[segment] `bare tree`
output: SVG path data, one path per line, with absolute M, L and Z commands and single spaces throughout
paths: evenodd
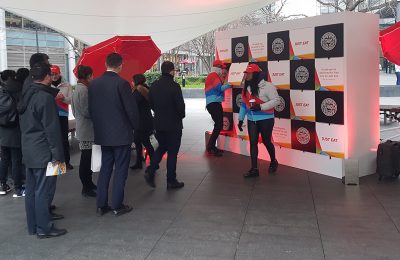
M 321 5 L 330 7 L 334 8 L 336 12 L 348 11 L 367 12 L 380 11 L 385 8 L 395 8 L 397 0 L 315 0 Z
M 279 21 L 301 16 L 305 17 L 307 15 L 299 14 L 300 15 L 283 16 L 282 11 L 288 0 L 279 0 L 272 4 L 268 5 L 254 12 L 242 17 L 215 30 L 209 32 L 176 48 L 180 50 L 195 54 L 202 62 L 206 68 L 208 72 L 211 70 L 211 64 L 214 57 L 213 57 L 215 50 L 215 32 L 241 28 L 244 27 L 270 23 L 272 22 Z

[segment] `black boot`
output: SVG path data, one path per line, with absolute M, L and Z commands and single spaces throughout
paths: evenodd
M 87 197 L 96 197 L 96 192 L 94 190 L 90 189 L 84 189 L 86 188 L 82 189 L 82 196 Z
M 251 168 L 248 172 L 243 175 L 244 178 L 248 178 L 257 177 L 259 176 L 259 170 L 256 168 Z
M 275 173 L 279 165 L 278 161 L 276 159 L 272 161 L 271 161 L 268 172 L 271 173 Z

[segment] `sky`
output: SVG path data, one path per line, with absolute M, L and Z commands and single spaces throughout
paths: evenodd
M 283 14 L 286 16 L 296 14 L 304 14 L 308 16 L 314 16 L 318 14 L 317 9 L 317 2 L 314 0 L 288 0 L 283 10 Z

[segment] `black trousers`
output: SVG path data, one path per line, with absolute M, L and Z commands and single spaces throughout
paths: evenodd
M 124 197 L 124 190 L 127 177 L 130 159 L 130 145 L 125 145 L 123 146 L 102 146 L 102 163 L 101 168 L 98 179 L 97 188 L 97 207 L 100 208 L 108 206 L 108 191 L 109 187 L 110 179 L 112 175 L 114 166 L 115 165 L 113 180 L 112 194 L 111 209 L 119 209 L 122 205 Z
M 6 183 L 8 174 L 8 171 L 11 165 L 11 171 L 14 183 L 14 188 L 19 189 L 22 187 L 24 176 L 23 172 L 24 168 L 22 164 L 22 153 L 21 148 L 18 148 L 1 146 L 0 170 L 0 183 Z
M 274 124 L 274 118 L 257 121 L 252 121 L 248 120 L 248 132 L 250 140 L 250 144 L 251 166 L 253 168 L 258 168 L 258 145 L 259 135 L 261 132 L 262 141 L 266 147 L 270 156 L 271 161 L 275 160 L 275 148 L 271 140 L 272 132 Z
M 167 162 L 167 182 L 172 182 L 176 181 L 176 171 L 177 157 L 181 144 L 182 130 L 177 130 L 173 131 L 157 131 L 156 136 L 159 146 L 156 150 L 150 164 L 149 171 L 151 174 L 155 174 L 156 169 L 165 153 L 168 153 Z
M 34 169 L 28 168 L 26 172 L 26 187 L 25 204 L 27 220 L 28 230 L 29 234 L 33 234 L 37 232 L 41 232 L 46 233 L 50 231 L 52 227 L 52 222 L 50 216 L 49 206 L 51 197 L 51 191 L 56 188 L 54 186 L 56 177 L 46 177 L 46 168 L 40 169 Z
M 81 155 L 79 169 L 79 175 L 83 188 L 83 190 L 90 190 L 93 188 L 92 175 L 91 165 L 92 149 L 85 149 L 81 150 Z
M 64 153 L 65 163 L 68 164 L 70 163 L 70 157 L 69 146 L 68 133 L 69 129 L 68 122 L 68 117 L 66 116 L 59 116 L 60 125 L 61 131 L 62 140 L 64 151 Z
M 144 158 L 143 157 L 143 146 L 145 147 L 150 158 L 151 159 L 154 153 L 154 149 L 150 141 L 150 135 L 148 135 L 148 133 L 140 131 L 135 131 L 134 136 L 134 142 L 135 144 L 137 157 L 136 158 L 136 164 L 141 164 Z
M 210 114 L 214 122 L 214 128 L 207 145 L 207 150 L 211 149 L 216 147 L 216 142 L 219 135 L 223 127 L 223 111 L 221 103 L 217 102 L 214 102 L 207 105 L 207 110 Z

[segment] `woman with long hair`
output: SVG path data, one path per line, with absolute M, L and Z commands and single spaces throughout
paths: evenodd
M 270 158 L 269 173 L 273 173 L 276 172 L 278 165 L 275 155 L 275 148 L 271 140 L 272 132 L 274 124 L 274 108 L 279 102 L 279 97 L 276 88 L 271 83 L 264 80 L 264 75 L 258 65 L 254 64 L 249 64 L 245 71 L 245 77 L 242 95 L 242 101 L 239 114 L 239 120 L 238 127 L 241 132 L 244 118 L 247 114 L 247 119 L 248 133 L 250 140 L 251 170 L 244 174 L 245 178 L 255 177 L 259 176 L 258 161 L 258 144 L 259 136 L 261 133 L 262 140 L 268 151 Z
M 142 163 L 144 159 L 143 156 L 143 146 L 145 146 L 147 152 L 151 160 L 154 153 L 154 149 L 150 141 L 150 137 L 153 133 L 154 129 L 153 123 L 153 119 L 150 106 L 148 99 L 149 88 L 146 83 L 146 77 L 142 74 L 137 74 L 133 76 L 134 90 L 133 95 L 136 101 L 139 111 L 139 129 L 135 129 L 134 136 L 134 141 L 136 149 L 137 156 L 136 157 L 136 163 L 130 169 L 142 169 L 143 167 Z
M 91 162 L 92 150 L 92 146 L 94 143 L 94 131 L 92 122 L 88 107 L 88 88 L 93 76 L 93 71 L 91 67 L 80 65 L 77 70 L 78 82 L 73 93 L 72 100 L 72 110 L 76 120 L 76 135 L 79 142 L 79 147 L 81 151 L 81 155 L 79 169 L 79 176 L 83 186 L 82 191 L 82 195 L 86 197 L 96 197 L 96 192 L 97 188 L 92 179 Z

